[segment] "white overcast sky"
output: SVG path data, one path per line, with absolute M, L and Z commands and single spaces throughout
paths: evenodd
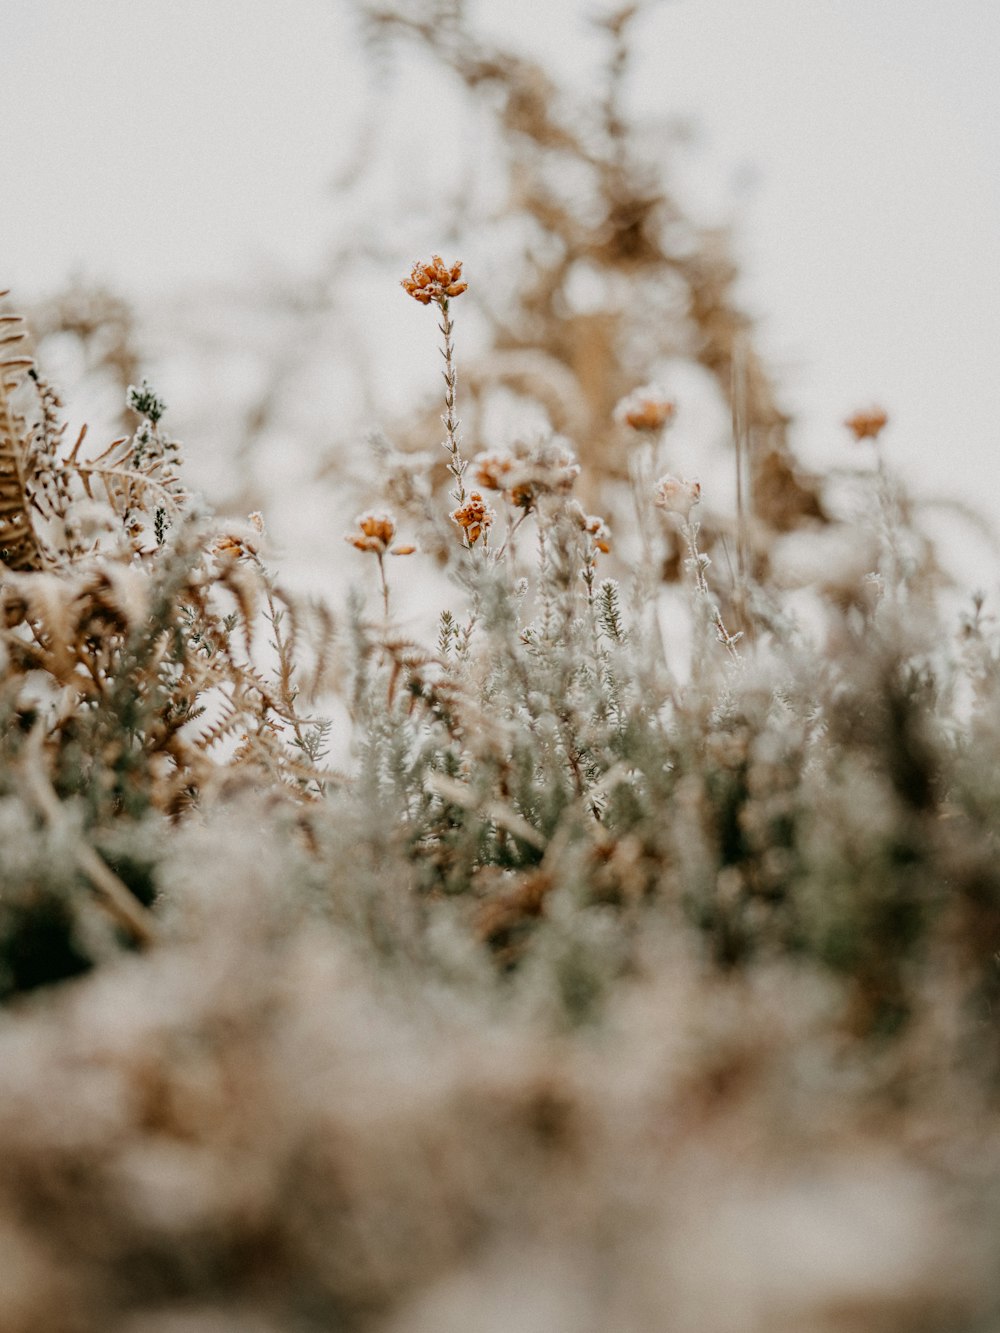
M 686 197 L 704 216 L 736 219 L 747 303 L 763 318 L 766 342 L 800 424 L 798 440 L 807 457 L 828 457 L 843 445 L 842 416 L 875 398 L 894 416 L 890 447 L 918 485 L 966 495 L 1000 520 L 1000 76 L 1000 0 L 667 0 L 645 22 L 635 94 L 643 110 L 683 115 L 699 130 L 682 175 Z M 0 100 L 6 203 L 0 223 L 0 283 L 30 298 L 51 291 L 74 272 L 109 281 L 127 293 L 167 293 L 207 278 L 237 278 L 270 261 L 305 271 L 340 225 L 330 182 L 355 145 L 365 93 L 365 66 L 338 0 L 287 0 L 280 6 L 230 0 L 0 0 Z M 478 6 L 485 24 L 552 64 L 586 89 L 595 51 L 585 18 L 602 10 L 599 0 L 509 0 Z

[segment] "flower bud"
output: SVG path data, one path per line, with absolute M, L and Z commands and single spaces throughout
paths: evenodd
M 686 521 L 689 517 L 692 509 L 700 502 L 701 486 L 699 481 L 682 479 L 667 473 L 656 482 L 655 487 L 654 503 L 668 512 L 677 513 Z

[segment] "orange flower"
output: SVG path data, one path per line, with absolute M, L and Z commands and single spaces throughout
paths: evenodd
M 676 403 L 670 399 L 657 386 L 646 386 L 635 391 L 619 402 L 615 410 L 615 418 L 637 431 L 650 433 L 660 430 L 669 425 L 676 413 Z
M 475 544 L 478 540 L 492 525 L 495 515 L 493 509 L 484 501 L 480 492 L 474 491 L 469 496 L 465 503 L 452 512 L 450 517 L 466 534 L 470 546 Z
M 369 551 L 379 555 L 385 555 L 395 534 L 395 521 L 390 515 L 384 512 L 362 514 L 356 520 L 358 531 L 346 534 L 345 539 L 361 551 Z
M 475 462 L 475 479 L 485 488 L 503 492 L 505 499 L 516 507 L 527 510 L 534 508 L 540 495 L 563 494 L 571 490 L 581 470 L 573 453 L 559 437 L 532 443 L 517 441 L 510 452 L 489 452 L 479 455 Z
M 419 302 L 426 305 L 435 302 L 443 306 L 450 298 L 459 296 L 467 290 L 467 283 L 461 281 L 462 263 L 458 262 L 448 269 L 439 255 L 433 255 L 429 262 L 414 264 L 409 278 L 402 280 L 401 284 L 406 292 Z
M 853 434 L 857 442 L 866 439 L 876 439 L 889 420 L 887 413 L 881 407 L 873 406 L 869 409 L 857 411 L 843 423 Z
M 499 491 L 503 491 L 507 488 L 511 471 L 514 469 L 516 461 L 512 455 L 495 451 L 481 453 L 475 460 L 475 476 L 480 485 L 487 489 Z
M 236 559 L 246 553 L 244 543 L 239 538 L 229 534 L 224 534 L 216 539 L 212 549 L 215 555 L 229 559 Z
M 235 560 L 243 556 L 256 556 L 258 549 L 257 537 L 263 536 L 265 529 L 263 517 L 258 510 L 248 515 L 248 529 L 242 531 L 235 529 L 220 533 L 212 547 L 213 553 L 218 557 Z
M 570 513 L 580 530 L 590 536 L 595 550 L 606 554 L 610 552 L 611 533 L 607 523 L 599 516 L 587 514 L 577 501 L 571 501 L 568 507 Z

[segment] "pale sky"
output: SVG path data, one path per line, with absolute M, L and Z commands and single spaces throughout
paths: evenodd
M 806 458 L 830 458 L 843 447 L 842 417 L 876 398 L 894 417 L 888 445 L 917 485 L 965 495 L 1000 518 L 1000 263 L 1000 1 L 987 0 L 678 0 L 664 3 L 646 20 L 634 96 L 642 111 L 683 115 L 698 132 L 682 163 L 680 196 L 707 218 L 733 218 L 745 267 L 744 297 L 764 322 L 764 336 L 790 405 L 799 413 L 798 443 Z M 366 66 L 338 0 L 289 0 L 281 7 L 230 0 L 0 0 L 0 120 L 4 133 L 7 208 L 0 223 L 0 282 L 28 298 L 51 291 L 76 271 L 148 298 L 219 277 L 239 279 L 272 262 L 304 273 L 343 224 L 330 182 L 355 148 L 366 91 Z M 552 63 L 585 88 L 597 49 L 584 20 L 603 8 L 597 0 L 510 0 L 472 6 L 488 27 Z M 442 112 L 425 73 L 403 66 L 395 95 L 416 122 Z

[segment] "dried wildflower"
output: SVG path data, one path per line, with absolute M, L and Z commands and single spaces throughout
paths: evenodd
M 676 413 L 676 403 L 672 400 L 657 386 L 649 385 L 638 389 L 620 401 L 615 410 L 615 418 L 637 431 L 650 433 L 658 431 L 670 424 Z
M 460 296 L 467 288 L 467 283 L 460 281 L 462 264 L 459 260 L 449 269 L 438 254 L 426 263 L 415 262 L 409 279 L 404 279 L 401 284 L 408 294 L 422 304 L 437 303 L 441 318 L 439 326 L 443 339 L 445 394 L 445 412 L 442 418 L 446 429 L 445 447 L 450 455 L 448 469 L 455 483 L 450 495 L 462 506 L 467 502 L 463 476 L 467 465 L 460 454 L 459 423 L 456 414 L 457 373 L 454 358 L 453 325 L 449 306 L 450 298 Z
M 476 479 L 484 488 L 501 491 L 508 502 L 526 511 L 534 508 L 540 495 L 564 494 L 571 490 L 581 470 L 572 451 L 559 439 L 548 439 L 534 443 L 516 442 L 509 452 L 491 452 L 480 455 L 476 461 Z
M 606 554 L 610 552 L 611 533 L 606 521 L 599 516 L 586 514 L 579 502 L 573 501 L 568 507 L 568 511 L 580 530 L 590 536 L 595 550 Z
M 873 406 L 867 409 L 857 411 L 843 423 L 853 434 L 858 443 L 865 439 L 876 439 L 888 422 L 888 415 L 881 407 Z
M 409 278 L 402 280 L 401 285 L 408 294 L 422 304 L 437 303 L 443 305 L 450 298 L 456 297 L 467 291 L 467 283 L 461 281 L 462 263 L 458 261 L 449 269 L 439 255 L 433 255 L 429 262 L 414 264 Z
M 474 491 L 469 496 L 465 503 L 453 511 L 450 517 L 465 533 L 470 546 L 475 544 L 478 540 L 491 526 L 495 517 L 494 510 L 484 501 L 480 492 Z
M 381 556 L 387 552 L 395 534 L 395 521 L 388 513 L 383 512 L 361 514 L 356 520 L 357 531 L 346 534 L 345 539 L 361 551 L 369 551 Z
M 243 529 L 237 526 L 219 534 L 212 546 L 212 553 L 221 558 L 234 560 L 244 556 L 255 557 L 258 553 L 257 536 L 262 536 L 264 532 L 264 520 L 259 511 L 255 511 L 248 516 L 249 529 Z
M 686 521 L 689 517 L 692 509 L 700 502 L 701 486 L 699 481 L 682 479 L 667 473 L 655 483 L 654 503 L 668 512 L 679 514 Z
M 475 460 L 475 477 L 478 483 L 487 490 L 506 491 L 509 485 L 510 475 L 517 463 L 512 453 L 498 451 L 491 451 L 480 454 Z
M 389 587 L 386 576 L 384 557 L 388 554 L 402 556 L 413 554 L 417 549 L 412 543 L 389 548 L 396 531 L 395 519 L 385 511 L 362 514 L 356 520 L 357 530 L 344 535 L 345 539 L 359 550 L 373 553 L 376 557 L 382 595 L 384 615 L 388 618 L 389 608 Z
M 237 559 L 245 553 L 243 542 L 237 537 L 231 534 L 223 534 L 214 542 L 212 550 L 215 555 L 225 558 Z

